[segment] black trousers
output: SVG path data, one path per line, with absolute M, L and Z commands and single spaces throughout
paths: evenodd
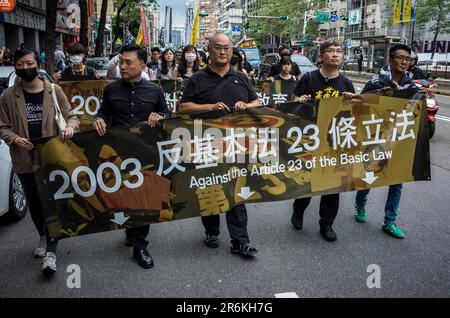
M 321 196 L 319 213 L 320 217 L 320 224 L 327 225 L 332 225 L 337 215 L 338 210 L 339 206 L 339 193 L 335 194 L 325 195 Z M 296 199 L 294 202 L 294 211 L 297 213 L 304 213 L 311 200 L 311 196 L 306 198 Z
M 25 194 L 27 200 L 29 205 L 29 211 L 33 222 L 40 236 L 45 236 L 47 243 L 47 252 L 52 252 L 56 253 L 58 241 L 51 242 L 45 221 L 45 217 L 42 208 L 37 186 L 35 179 L 34 174 L 30 173 L 31 174 L 17 174 L 23 187 Z
M 131 239 L 134 248 L 141 249 L 145 249 L 149 243 L 146 239 L 146 238 L 149 233 L 149 231 L 150 225 L 146 225 L 142 226 L 130 228 L 127 228 L 125 232 L 127 238 Z
M 238 205 L 226 213 L 226 217 L 227 225 L 231 239 L 231 242 L 237 244 L 237 243 L 242 244 L 250 242 L 249 237 L 247 230 L 247 213 L 245 205 Z M 220 235 L 220 215 L 213 215 L 209 216 L 201 217 L 203 225 L 204 225 L 206 234 L 215 235 Z

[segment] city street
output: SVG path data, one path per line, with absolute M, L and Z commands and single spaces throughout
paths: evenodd
M 132 249 L 124 246 L 124 230 L 62 240 L 58 252 L 58 272 L 50 279 L 46 280 L 40 272 L 41 260 L 31 257 L 38 240 L 38 236 L 29 216 L 15 224 L 0 224 L 0 297 L 256 297 L 273 298 L 276 294 L 291 292 L 301 298 L 316 297 L 450 297 L 450 211 L 449 207 L 450 153 L 450 97 L 438 96 L 441 107 L 434 137 L 431 141 L 431 181 L 405 184 L 397 222 L 407 235 L 403 240 L 391 238 L 381 231 L 387 188 L 378 188 L 371 192 L 367 206 L 368 220 L 366 224 L 356 223 L 353 217 L 354 192 L 342 194 L 339 212 L 334 227 L 339 239 L 333 243 L 324 242 L 319 233 L 319 198 L 314 198 L 306 213 L 303 231 L 295 231 L 290 222 L 292 201 L 287 201 L 248 205 L 250 238 L 260 251 L 255 258 L 247 259 L 229 253 L 229 237 L 223 215 L 221 226 L 221 245 L 216 249 L 207 248 L 203 242 L 203 228 L 199 218 L 190 219 L 151 226 L 149 250 L 155 261 L 155 268 L 142 270 L 131 257 Z M 81 268 L 81 288 L 69 289 L 66 283 L 69 274 L 66 270 L 73 263 Z M 369 288 L 366 283 L 370 274 L 367 270 L 372 263 L 381 268 L 381 288 Z

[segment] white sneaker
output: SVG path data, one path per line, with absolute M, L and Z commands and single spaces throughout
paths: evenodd
M 46 238 L 45 236 L 41 236 L 40 238 L 38 247 L 34 250 L 34 257 L 39 258 L 45 257 L 46 251 Z
M 41 269 L 44 274 L 52 274 L 56 272 L 57 271 L 56 262 L 56 254 L 52 252 L 47 252 L 44 258 L 43 259 L 42 269 Z

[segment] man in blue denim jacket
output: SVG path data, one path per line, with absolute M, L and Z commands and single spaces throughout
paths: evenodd
M 389 51 L 389 60 L 390 64 L 386 66 L 367 83 L 361 93 L 373 92 L 377 91 L 382 92 L 388 90 L 400 90 L 416 87 L 413 81 L 413 74 L 408 71 L 411 55 L 411 50 L 407 45 L 397 44 L 392 47 Z M 401 239 L 405 236 L 404 232 L 395 223 L 398 212 L 402 189 L 402 184 L 390 185 L 387 199 L 385 207 L 385 218 L 382 230 L 393 237 Z M 365 207 L 370 189 L 366 189 L 357 192 L 355 203 L 355 220 L 361 223 L 365 223 L 367 219 L 365 212 Z

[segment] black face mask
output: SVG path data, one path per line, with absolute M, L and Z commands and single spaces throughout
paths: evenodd
M 38 73 L 37 68 L 29 68 L 27 69 L 16 69 L 16 75 L 26 82 L 30 83 L 31 82 L 38 76 Z
M 237 64 L 238 64 L 239 60 L 238 57 L 234 56 L 231 58 L 230 64 L 233 66 Z

